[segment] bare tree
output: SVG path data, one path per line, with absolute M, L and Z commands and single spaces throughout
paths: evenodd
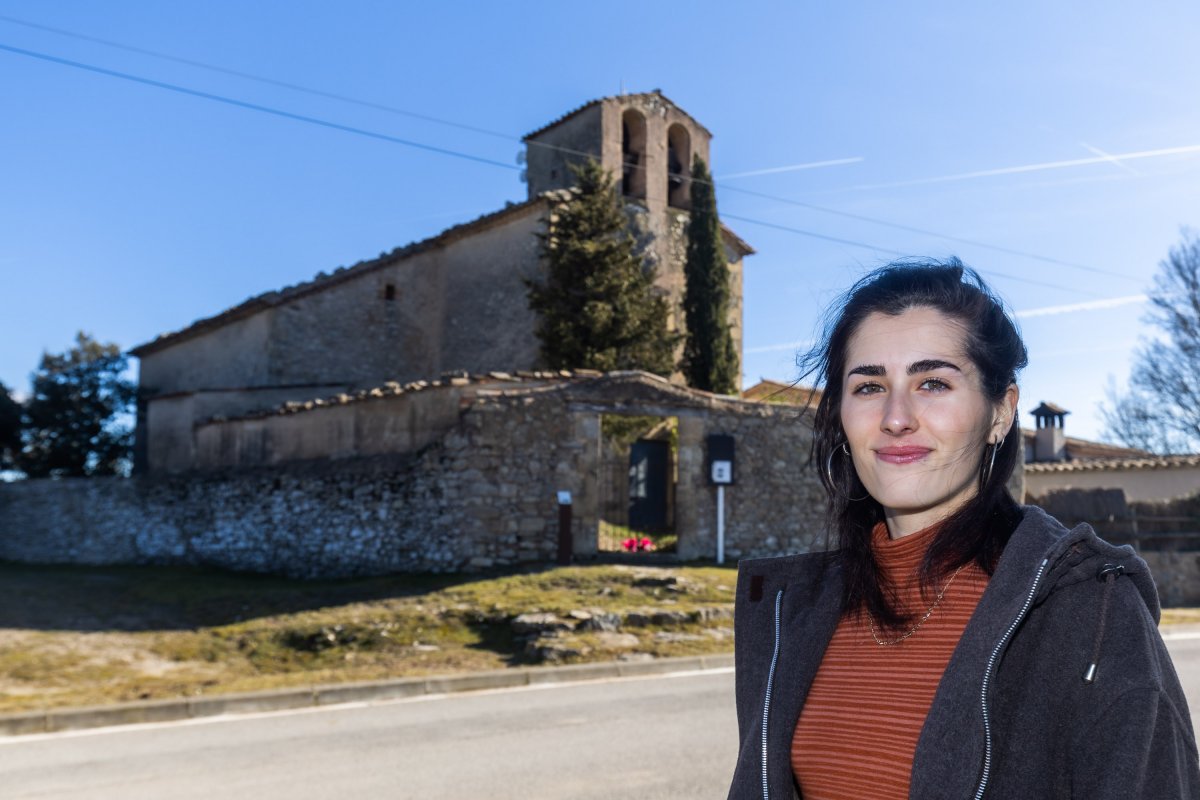
M 1100 408 L 1108 434 L 1127 445 L 1165 454 L 1200 451 L 1200 238 L 1195 231 L 1184 228 L 1181 241 L 1161 264 L 1149 296 L 1151 307 L 1146 320 L 1157 329 L 1159 335 L 1143 341 L 1136 350 L 1127 393 L 1122 393 L 1110 385 L 1107 403 Z

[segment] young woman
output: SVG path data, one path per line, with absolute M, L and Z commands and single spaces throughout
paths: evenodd
M 741 746 L 729 798 L 765 800 L 1052 798 L 1199 798 L 1196 745 L 1186 701 L 1157 628 L 1160 605 L 1146 565 L 1130 548 L 1105 544 L 1086 524 L 1070 531 L 1036 507 L 1018 505 L 1006 489 L 1023 444 L 1017 419 L 1017 372 L 1026 364 L 1026 351 L 1016 328 L 979 276 L 954 260 L 946 263 L 897 263 L 876 271 L 854 286 L 829 321 L 823 343 L 801 362 L 825 387 L 815 414 L 813 456 L 827 490 L 833 547 L 828 552 L 741 561 L 736 600 L 736 693 Z

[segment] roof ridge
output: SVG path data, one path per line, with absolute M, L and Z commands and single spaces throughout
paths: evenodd
M 595 98 L 563 114 L 522 137 L 522 141 L 527 141 L 564 122 L 587 109 L 607 101 L 625 98 L 650 97 L 655 96 L 661 99 L 680 112 L 711 137 L 713 133 L 678 104 L 666 96 L 661 90 L 656 88 L 648 92 L 623 93 Z
M 452 226 L 432 236 L 393 248 L 372 259 L 365 259 L 348 266 L 339 266 L 330 273 L 319 271 L 313 278 L 283 287 L 262 292 L 211 316 L 198 319 L 187 326 L 176 331 L 160 334 L 153 339 L 129 349 L 128 353 L 140 358 L 164 347 L 218 326 L 230 320 L 262 310 L 361 275 L 383 266 L 445 244 L 466 232 L 545 201 L 558 198 L 552 190 L 520 202 L 512 202 L 500 209 Z

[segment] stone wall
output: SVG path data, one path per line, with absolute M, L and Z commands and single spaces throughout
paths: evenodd
M 602 130 L 601 109 L 599 105 L 594 105 L 576 113 L 531 137 L 526 146 L 526 180 L 529 198 L 534 198 L 545 192 L 569 188 L 574 183 L 570 165 L 582 163 L 588 156 L 600 160 L 602 156 Z
M 229 419 L 212 418 L 196 423 L 194 468 L 202 471 L 274 465 L 297 461 L 412 453 L 437 441 L 458 424 L 464 393 L 489 384 L 457 378 L 445 381 L 419 382 L 406 389 L 396 382 L 351 394 L 343 393 L 303 402 L 291 401 L 272 411 Z
M 1160 601 L 1164 607 L 1181 606 L 1193 607 L 1200 604 L 1200 553 L 1195 551 L 1151 550 L 1141 549 L 1138 554 L 1146 560 L 1158 590 Z
M 799 409 L 723 398 L 679 387 L 645 373 L 613 373 L 557 381 L 501 381 L 475 388 L 468 398 L 454 385 L 426 389 L 431 399 L 442 391 L 449 405 L 462 405 L 457 419 L 442 436 L 415 451 L 364 455 L 329 438 L 313 438 L 333 449 L 321 458 L 264 466 L 253 458 L 207 472 L 100 479 L 37 480 L 0 485 L 0 558 L 16 561 L 89 564 L 130 563 L 206 565 L 303 577 L 332 577 L 400 572 L 469 570 L 553 558 L 557 548 L 557 491 L 570 491 L 574 500 L 572 536 L 575 553 L 583 559 L 597 554 L 600 417 L 606 413 L 676 416 L 680 422 L 677 528 L 680 555 L 688 559 L 715 556 L 716 491 L 705 479 L 704 437 L 713 432 L 737 437 L 737 484 L 726 489 L 727 557 L 806 550 L 817 540 L 822 499 L 815 474 L 804 468 L 810 433 Z M 329 408 L 318 407 L 282 417 L 297 425 L 307 413 L 314 431 L 344 428 Z M 228 421 L 246 435 L 266 418 Z
M 541 228 L 545 203 L 534 202 L 467 225 L 470 235 L 451 235 L 313 281 L 311 286 L 285 290 L 286 299 L 251 301 L 242 315 L 207 330 L 141 351 L 140 388 L 147 409 L 138 429 L 139 442 L 145 444 L 149 473 L 180 472 L 194 467 L 193 423 L 213 415 L 231 416 L 281 404 L 393 381 L 412 382 L 453 370 L 533 369 L 538 359 L 538 347 L 523 281 L 540 270 L 535 232 Z

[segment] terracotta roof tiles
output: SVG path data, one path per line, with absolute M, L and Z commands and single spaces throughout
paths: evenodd
M 1200 467 L 1200 454 L 1114 458 L 1076 459 L 1064 461 L 1026 463 L 1025 468 L 1026 473 L 1052 473 L 1155 469 L 1173 469 L 1193 467 Z

